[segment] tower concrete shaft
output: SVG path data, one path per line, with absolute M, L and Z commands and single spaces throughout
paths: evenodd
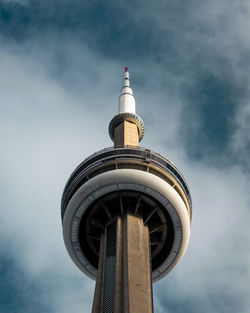
M 98 270 L 96 284 L 92 313 L 153 313 L 151 266 L 150 249 L 149 232 L 148 227 L 144 225 L 143 219 L 129 214 L 118 218 L 107 225 L 101 239 Z
M 136 124 L 130 121 L 123 121 L 114 128 L 114 147 L 135 146 L 135 147 L 139 146 L 139 136 L 137 126 Z

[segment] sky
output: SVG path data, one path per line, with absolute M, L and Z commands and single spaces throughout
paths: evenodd
M 44 0 L 0 0 L 0 214 L 0 313 L 62 313 L 91 311 L 94 288 L 94 282 L 79 271 L 68 256 L 63 242 L 60 211 L 60 202 L 63 189 L 70 174 L 81 161 L 95 151 L 113 145 L 108 135 L 108 124 L 117 111 L 124 66 L 128 66 L 138 112 L 145 122 L 145 135 L 141 145 L 163 154 L 179 168 L 189 184 L 193 202 L 193 214 L 190 243 L 183 260 L 170 274 L 154 285 L 154 307 L 156 313 L 249 313 L 250 259 L 249 210 L 250 145 L 250 2 L 246 0 L 197 1 L 143 0 L 126 1 Z

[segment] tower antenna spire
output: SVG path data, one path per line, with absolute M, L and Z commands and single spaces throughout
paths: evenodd
M 125 67 L 124 74 L 124 79 L 123 86 L 121 89 L 121 93 L 119 99 L 119 113 L 129 112 L 130 113 L 136 113 L 135 99 L 134 97 L 132 88 L 130 87 L 130 83 L 129 76 L 128 67 Z
M 129 77 L 128 67 L 125 67 L 124 72 L 124 86 L 130 86 Z

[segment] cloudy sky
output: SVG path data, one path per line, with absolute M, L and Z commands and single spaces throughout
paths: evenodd
M 0 0 L 0 202 L 1 208 L 0 247 L 0 313 L 62 313 L 91 311 L 94 283 L 77 269 L 68 256 L 63 242 L 60 215 L 60 198 L 67 179 L 76 166 L 92 152 L 112 145 L 107 130 L 109 122 L 116 113 L 123 68 L 128 65 L 137 105 L 137 113 L 145 120 L 146 132 L 141 145 L 161 153 L 174 162 L 188 180 L 193 200 L 193 214 L 191 238 L 187 253 L 176 269 L 154 286 L 154 304 L 156 313 L 249 313 L 250 265 L 250 195 L 249 190 L 250 168 L 250 22 L 250 2 L 246 0 L 197 1 L 143 0 L 126 1 L 120 0 L 99 1 L 71 0 Z

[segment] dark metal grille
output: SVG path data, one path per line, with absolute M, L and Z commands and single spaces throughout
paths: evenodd
M 115 287 L 116 261 L 116 221 L 107 226 L 106 232 L 107 230 L 106 239 L 106 250 L 105 261 L 104 282 L 104 286 L 103 309 L 103 313 L 113 313 L 115 309 Z

